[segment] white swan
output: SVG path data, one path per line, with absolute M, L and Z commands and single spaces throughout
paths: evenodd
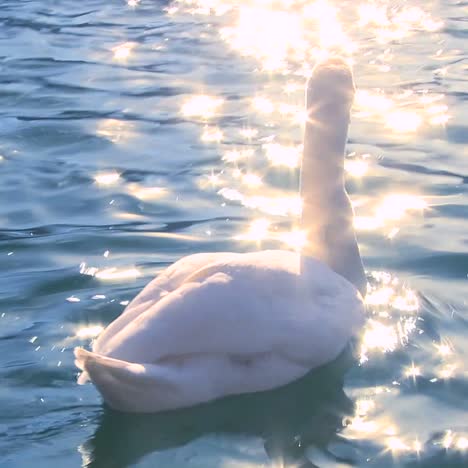
M 189 406 L 232 394 L 262 391 L 284 385 L 304 375 L 310 370 L 336 358 L 363 322 L 363 303 L 366 281 L 353 226 L 353 213 L 343 180 L 344 151 L 354 90 L 351 70 L 342 58 L 331 58 L 315 67 L 307 89 L 307 107 L 309 119 L 306 124 L 301 179 L 301 194 L 303 201 L 302 228 L 307 231 L 307 243 L 301 255 L 289 251 L 275 250 L 250 253 L 205 253 L 188 256 L 178 261 L 147 285 L 118 318 L 108 326 L 94 343 L 92 353 L 80 348 L 75 349 L 76 364 L 82 371 L 80 384 L 90 378 L 112 408 L 132 412 L 154 412 Z

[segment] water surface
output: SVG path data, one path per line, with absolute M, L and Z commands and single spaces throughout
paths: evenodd
M 0 444 L 1 467 L 95 466 L 227 467 L 286 466 L 466 466 L 468 445 L 467 310 L 468 238 L 467 81 L 467 4 L 459 1 L 229 1 L 168 1 L 3 1 L 0 16 Z M 77 386 L 72 348 L 87 345 L 156 274 L 183 255 L 203 251 L 248 251 L 263 248 L 300 248 L 298 179 L 304 82 L 314 62 L 324 54 L 337 51 L 353 60 L 357 87 L 347 158 L 348 188 L 355 202 L 356 226 L 370 283 L 368 320 L 356 349 L 357 358 L 343 381 L 339 378 L 348 356 L 290 386 L 264 395 L 247 395 L 185 411 L 155 416 L 120 415 L 106 409 L 93 385 Z

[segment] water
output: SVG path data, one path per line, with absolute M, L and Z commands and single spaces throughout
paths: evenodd
M 0 409 L 0 463 L 1 467 L 112 466 L 271 466 L 269 462 L 308 466 L 466 466 L 468 449 L 466 344 L 467 320 L 467 180 L 467 3 L 453 0 L 425 1 L 328 2 L 194 1 L 190 2 L 65 0 L 53 2 L 3 0 L 0 15 L 0 224 Z M 261 396 L 249 395 L 195 409 L 157 416 L 124 416 L 105 409 L 93 385 L 77 386 L 72 350 L 75 345 L 87 346 L 102 327 L 117 316 L 148 280 L 181 256 L 200 251 L 244 251 L 267 247 L 296 248 L 303 238 L 297 227 L 297 162 L 304 76 L 323 50 L 337 50 L 353 59 L 358 89 L 348 149 L 348 186 L 356 202 L 357 230 L 371 285 L 367 324 L 357 348 L 357 359 L 341 384 L 338 378 L 343 359 L 287 388 Z

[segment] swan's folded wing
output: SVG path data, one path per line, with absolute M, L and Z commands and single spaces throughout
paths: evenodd
M 93 348 L 96 352 L 100 352 L 107 347 L 107 342 L 143 312 L 154 306 L 159 300 L 175 290 L 185 281 L 187 277 L 208 266 L 220 260 L 227 261 L 240 254 L 225 252 L 218 252 L 216 253 L 203 253 L 190 255 L 179 260 L 165 270 L 149 283 L 145 287 L 130 303 L 119 317 L 107 327 L 95 342 Z
M 216 252 L 212 253 L 202 253 L 190 255 L 182 258 L 170 266 L 153 280 L 145 286 L 145 287 L 131 302 L 128 306 L 136 306 L 140 303 L 159 300 L 161 292 L 165 293 L 174 291 L 177 288 L 191 275 L 200 270 L 212 264 L 222 262 L 226 263 L 232 259 L 239 256 L 239 254 L 228 252 Z
M 232 277 L 223 273 L 217 273 L 202 281 L 186 283 L 164 297 L 136 317 L 117 333 L 107 339 L 106 343 L 100 348 L 99 352 L 116 358 L 123 358 L 130 361 L 152 363 L 164 358 L 199 353 L 231 352 L 236 353 L 243 348 L 247 352 L 256 352 L 265 348 L 257 344 L 251 327 L 246 327 L 244 314 L 247 305 L 250 309 L 259 309 L 262 305 L 257 297 L 252 297 L 251 291 L 240 291 L 234 286 Z M 239 342 L 236 330 L 240 326 L 243 330 L 243 346 Z M 254 327 L 255 318 L 258 314 L 252 313 L 250 322 Z M 250 300 L 246 301 L 245 294 L 250 295 Z
M 320 287 L 310 294 L 298 283 L 298 277 L 289 271 L 251 266 L 246 268 L 222 268 L 208 277 L 184 284 L 158 301 L 113 335 L 100 347 L 99 352 L 108 356 L 134 362 L 153 363 L 166 359 L 206 353 L 211 354 L 219 353 L 237 356 L 245 356 L 268 352 L 277 353 L 308 366 L 312 367 L 339 354 L 352 331 L 343 318 L 343 306 L 352 314 L 360 302 L 349 293 L 354 289 L 338 288 L 333 296 L 316 294 Z

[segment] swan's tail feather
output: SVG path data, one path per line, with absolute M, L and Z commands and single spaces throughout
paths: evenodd
M 75 348 L 74 352 L 76 365 L 82 372 L 77 382 L 81 384 L 91 379 L 108 405 L 117 410 L 129 412 L 141 412 L 156 411 L 167 408 L 159 408 L 162 399 L 168 398 L 168 394 L 174 393 L 171 384 L 168 385 L 167 376 L 158 366 L 150 364 L 138 364 L 108 357 L 79 348 Z
M 77 381 L 78 385 L 82 385 L 84 384 L 90 380 L 89 376 L 85 369 L 84 365 L 84 361 L 83 357 L 86 352 L 84 349 L 80 348 L 76 348 L 74 352 L 75 356 L 75 358 L 74 363 L 76 367 L 82 371 L 79 375 Z M 82 350 L 85 353 L 81 353 Z

